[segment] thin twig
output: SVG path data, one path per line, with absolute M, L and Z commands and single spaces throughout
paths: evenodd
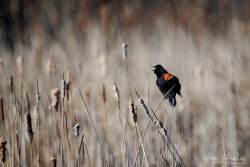
M 52 112 L 53 109 L 51 104 L 51 100 L 49 95 L 47 91 L 47 95 L 49 102 L 49 108 L 51 115 L 52 129 L 52 137 L 51 141 L 52 139 L 51 143 L 52 143 L 54 143 L 55 139 L 55 134 L 54 136 L 55 132 L 54 127 L 54 123 L 53 110 Z M 53 148 L 54 148 L 54 144 L 53 144 Z M 55 151 L 55 150 L 56 149 L 52 150 Z
M 84 138 L 84 134 L 83 132 L 81 139 L 80 145 L 78 149 L 77 162 L 77 167 L 79 167 L 80 163 L 80 153 L 81 149 L 84 144 L 84 140 L 83 142 Z
M 88 159 L 89 165 L 89 167 L 91 167 L 91 164 L 89 155 L 87 145 L 85 144 L 86 151 Z
M 139 137 L 140 143 L 140 145 L 142 149 L 144 156 L 145 162 L 145 166 L 148 167 L 149 167 L 147 158 L 146 154 L 142 140 L 141 135 L 139 130 L 138 125 L 139 124 L 135 123 L 136 130 Z
M 98 136 L 96 128 L 93 121 L 92 117 L 90 113 L 87 105 L 82 94 L 80 89 L 79 88 L 79 92 L 85 108 L 87 112 L 90 119 L 91 124 L 92 124 L 93 129 L 96 136 L 101 149 L 102 156 L 104 160 L 106 165 L 108 165 L 105 155 L 102 144 L 101 143 L 99 136 Z

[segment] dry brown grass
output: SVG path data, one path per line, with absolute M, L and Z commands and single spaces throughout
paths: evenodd
M 11 166 L 75 166 L 160 166 L 171 165 L 174 160 L 176 164 L 190 166 L 215 166 L 214 162 L 207 159 L 207 155 L 222 156 L 238 153 L 246 158 L 246 163 L 250 165 L 250 136 L 249 132 L 250 124 L 250 107 L 249 103 L 250 95 L 250 80 L 248 76 L 250 72 L 250 40 L 244 33 L 239 23 L 234 20 L 230 25 L 229 36 L 219 37 L 212 36 L 207 32 L 196 38 L 179 27 L 172 27 L 159 22 L 151 28 L 155 31 L 146 32 L 140 28 L 131 30 L 126 35 L 127 51 L 120 50 L 124 39 L 121 33 L 105 34 L 99 26 L 93 25 L 88 29 L 84 41 L 80 40 L 71 28 L 65 28 L 61 39 L 47 44 L 38 36 L 34 36 L 31 48 L 23 48 L 19 50 L 11 57 L 2 49 L 0 55 L 1 62 L 0 107 L 1 120 L 0 125 L 0 135 L 4 144 L 0 144 L 0 160 Z M 155 77 L 150 67 L 158 63 L 162 64 L 170 71 L 179 77 L 182 84 L 183 99 L 177 98 L 178 106 L 174 109 L 173 116 L 169 105 L 163 98 L 155 84 Z M 141 106 L 139 102 L 135 101 L 128 106 L 128 100 L 137 98 L 134 89 L 138 91 L 153 120 L 154 124 L 147 125 L 151 119 Z M 73 128 L 78 122 L 80 127 L 76 136 Z M 133 124 L 129 124 L 129 112 L 131 112 Z M 174 133 L 174 143 L 171 144 L 172 136 Z M 219 130 L 223 128 L 223 137 Z M 6 149 L 9 155 L 4 157 Z M 124 60 L 121 54 L 126 55 Z M 28 140 L 25 140 L 26 132 Z

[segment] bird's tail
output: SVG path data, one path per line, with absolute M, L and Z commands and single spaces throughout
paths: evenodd
M 176 105 L 176 98 L 174 96 L 170 96 L 168 99 L 169 102 L 172 107 L 175 107 Z

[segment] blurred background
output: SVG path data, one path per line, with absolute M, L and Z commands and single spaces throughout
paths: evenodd
M 197 36 L 202 36 L 205 32 L 209 32 L 215 35 L 219 35 L 223 36 L 227 35 L 234 19 L 242 25 L 242 30 L 248 35 L 249 25 L 250 6 L 248 0 L 167 0 L 147 1 L 149 0 L 127 1 L 97 0 L 61 1 L 53 0 L 49 1 L 27 0 L 2 0 L 0 6 L 1 40 L 12 52 L 18 43 L 30 48 L 31 39 L 34 34 L 39 34 L 43 37 L 45 41 L 49 40 L 59 40 L 61 35 L 66 35 L 62 32 L 66 27 L 70 28 L 74 35 L 78 37 L 81 42 L 85 40 L 84 36 L 92 26 L 98 26 L 108 36 L 110 41 L 121 32 L 128 33 L 135 29 L 143 29 L 146 33 L 154 30 L 157 25 L 162 24 L 163 29 L 181 27 L 187 33 Z
M 105 146 L 105 152 L 114 166 L 122 165 L 121 128 L 113 126 L 120 124 L 116 114 L 118 110 L 112 88 L 115 80 L 120 90 L 122 101 L 123 114 L 127 115 L 129 99 L 137 97 L 132 93 L 135 87 L 147 103 L 154 109 L 162 97 L 155 84 L 155 77 L 151 70 L 152 65 L 161 64 L 170 72 L 179 77 L 182 87 L 183 98 L 176 99 L 178 104 L 173 115 L 167 102 L 162 104 L 157 115 L 164 121 L 164 126 L 174 134 L 176 146 L 188 166 L 219 166 L 210 159 L 209 155 L 217 157 L 223 156 L 223 146 L 227 156 L 241 157 L 245 158 L 243 163 L 250 164 L 250 31 L 250 1 L 246 0 L 130 0 L 52 0 L 48 1 L 30 0 L 0 0 L 0 34 L 1 96 L 8 98 L 8 78 L 12 73 L 17 85 L 23 82 L 25 90 L 35 97 L 35 78 L 39 78 L 41 94 L 46 100 L 43 110 L 47 111 L 48 101 L 45 94 L 55 87 L 59 87 L 63 72 L 68 74 L 72 80 L 71 100 L 69 110 L 69 127 L 73 126 L 77 119 L 83 129 L 90 152 L 90 158 L 93 166 L 101 166 L 102 162 L 100 154 L 96 145 L 98 145 L 87 116 L 82 110 L 81 103 L 79 99 L 78 88 L 82 89 L 89 100 L 89 106 L 94 112 L 96 126 Z M 160 156 L 165 149 L 166 157 L 170 157 L 166 150 L 164 145 L 152 126 L 147 133 L 145 141 L 150 166 L 164 166 L 164 161 Z M 133 129 L 128 129 L 127 140 L 132 142 L 127 142 L 129 164 L 132 166 L 136 151 L 135 135 Z M 144 132 L 148 120 L 136 100 L 138 111 L 138 119 L 140 130 Z M 122 57 L 121 46 L 125 40 L 128 45 L 128 54 L 125 61 Z M 52 152 L 48 143 L 43 152 L 44 160 L 39 162 L 46 165 L 49 158 L 46 152 Z M 104 91 L 107 99 L 102 102 L 101 97 Z M 41 118 L 45 118 L 44 123 L 49 115 L 45 113 Z M 6 105 L 11 108 L 12 103 L 7 100 Z M 71 154 L 78 147 L 72 146 Z M 50 128 L 43 124 L 45 130 Z M 75 164 L 73 160 L 67 164 Z

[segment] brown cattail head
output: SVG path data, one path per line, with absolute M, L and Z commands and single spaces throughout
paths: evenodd
M 14 92 L 15 87 L 14 86 L 13 76 L 11 74 L 10 78 L 9 85 L 11 93 L 13 94 Z
M 26 137 L 29 142 L 32 143 L 33 137 L 32 121 L 32 118 L 30 112 L 27 112 L 26 115 Z
M 26 123 L 26 137 L 30 143 L 32 143 L 33 137 L 32 121 L 32 118 L 30 112 L 30 103 L 28 93 L 26 93 L 26 121 L 25 119 Z
M 134 124 L 138 123 L 137 122 L 137 115 L 136 110 L 133 99 L 132 99 L 129 104 L 129 109 L 131 116 L 131 118 Z
M 7 158 L 7 154 L 6 156 L 7 152 L 7 148 L 6 147 L 7 141 L 2 138 L 0 138 L 0 161 L 3 163 L 5 163 Z
M 120 100 L 120 95 L 119 90 L 117 86 L 116 82 L 114 82 L 113 91 L 114 89 L 114 96 L 119 103 Z
M 107 102 L 106 91 L 105 85 L 103 83 L 102 88 L 102 100 L 104 104 Z
M 57 112 L 59 108 L 60 96 L 60 92 L 58 88 L 54 88 L 56 89 L 52 89 L 51 93 L 52 95 L 52 104 L 51 104 L 53 108 L 54 108 Z
M 121 110 L 120 103 L 120 95 L 119 90 L 117 86 L 116 82 L 114 82 L 114 87 L 113 88 L 114 92 L 114 96 L 116 99 L 119 109 L 120 110 Z
M 56 167 L 57 165 L 57 161 L 56 156 L 57 155 L 53 154 L 50 160 L 51 162 L 51 167 Z
M 67 77 L 66 82 L 66 91 L 65 89 L 66 93 L 65 91 L 66 95 L 66 99 L 69 100 L 70 91 L 71 91 L 72 78 L 71 74 L 69 70 L 67 70 L 66 75 L 66 79 Z
M 0 98 L 0 114 L 2 123 L 4 124 L 5 118 L 4 109 L 4 105 L 3 98 Z

